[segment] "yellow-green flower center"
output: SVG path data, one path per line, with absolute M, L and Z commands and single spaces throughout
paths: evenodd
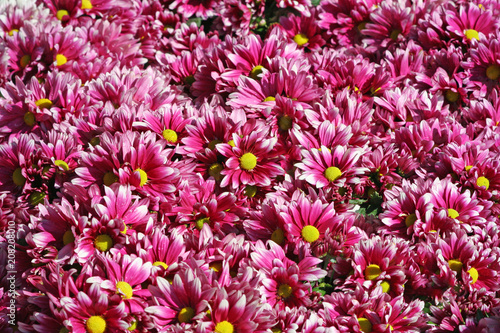
M 477 269 L 473 267 L 472 267 L 466 272 L 468 272 L 472 280 L 472 284 L 476 283 L 478 279 L 479 275 Z
M 211 141 L 210 141 L 207 146 L 210 150 L 214 150 L 217 144 L 222 143 L 223 141 L 215 139 Z
M 482 187 L 484 186 L 487 191 L 489 187 L 489 181 L 486 177 L 482 176 L 479 176 L 477 180 L 477 186 Z
M 250 153 L 244 153 L 240 158 L 240 167 L 245 170 L 251 170 L 255 168 L 257 164 L 257 158 L 254 154 Z
M 244 192 L 247 197 L 252 198 L 255 196 L 258 190 L 257 186 L 253 185 L 246 185 Z
M 228 141 L 228 145 L 232 146 L 230 147 L 235 147 L 234 139 L 233 141 L 232 139 Z
M 62 327 L 59 331 L 58 333 L 69 333 L 69 331 L 66 327 Z
M 381 283 L 382 291 L 385 293 L 389 292 L 390 288 L 390 283 L 386 281 L 384 281 Z
M 467 166 L 466 165 L 464 169 L 466 170 L 464 171 L 468 171 L 474 167 L 472 165 L 468 165 Z
M 189 307 L 184 307 L 186 308 L 181 309 L 177 317 L 180 323 L 185 323 L 191 321 L 191 320 L 195 315 L 195 311 L 193 308 Z
M 62 9 L 57 11 L 56 16 L 58 20 L 62 20 L 64 17 L 65 16 L 69 15 L 69 12 L 66 10 Z
M 46 195 L 44 192 L 34 191 L 30 196 L 30 203 L 34 206 L 44 202 L 44 199 Z
M 91 9 L 93 8 L 92 4 L 90 0 L 82 0 L 81 10 L 82 9 Z
M 446 90 L 445 94 L 445 98 L 451 103 L 453 103 L 457 101 L 459 99 L 460 95 L 458 93 L 451 90 Z
M 374 264 L 369 264 L 365 269 L 365 279 L 369 280 L 373 280 L 377 278 L 382 272 L 382 271 L 378 265 Z
M 66 62 L 67 64 L 67 57 L 62 54 L 57 54 L 56 57 L 56 64 L 57 66 L 61 66 L 65 64 Z
M 287 115 L 283 115 L 285 116 L 280 117 L 278 121 L 278 125 L 280 129 L 284 131 L 288 130 L 292 128 L 293 124 L 292 118 Z
M 405 218 L 405 223 L 406 227 L 410 227 L 411 226 L 416 222 L 417 218 L 416 214 L 413 213 L 409 215 Z
M 128 331 L 132 331 L 136 330 L 138 325 L 138 321 L 136 320 L 134 320 L 128 328 Z
M 280 245 L 284 242 L 285 238 L 284 237 L 284 233 L 282 229 L 281 228 L 277 228 L 272 234 L 271 236 L 271 240 Z
M 169 129 L 164 129 L 166 130 L 163 130 L 162 134 L 165 140 L 169 142 L 170 143 L 176 143 L 178 139 L 178 137 L 177 133 L 173 130 Z
M 29 55 L 25 55 L 21 57 L 20 61 L 20 65 L 23 69 L 24 68 L 31 62 L 31 56 Z
M 153 263 L 153 266 L 158 266 L 156 267 L 160 266 L 164 268 L 165 270 L 169 267 L 168 266 L 165 262 L 159 261 L 157 261 Z
M 311 225 L 307 225 L 302 228 L 301 233 L 303 239 L 308 242 L 311 243 L 319 239 L 320 234 L 319 230 L 315 227 Z
M 140 178 L 140 185 L 141 187 L 145 185 L 147 183 L 148 179 L 147 173 L 143 170 L 139 168 L 135 170 L 135 172 L 139 172 Z
M 292 287 L 287 284 L 281 284 L 279 287 L 277 292 L 278 296 L 285 298 L 287 298 L 291 296 L 293 291 Z
M 336 167 L 328 167 L 324 172 L 324 176 L 325 176 L 327 180 L 331 182 L 336 180 L 341 177 L 342 173 L 340 169 Z
M 460 272 L 463 266 L 463 263 L 459 260 L 456 259 L 452 259 L 448 261 L 448 266 L 449 264 L 450 269 L 456 272 Z
M 19 30 L 14 28 L 15 29 L 11 29 L 8 33 L 9 36 L 13 36 L 15 32 L 19 32 Z
M 65 171 L 68 171 L 69 170 L 69 166 L 68 165 L 65 161 L 61 160 L 56 160 L 55 159 L 54 164 L 57 166 L 61 168 Z
M 87 333 L 103 333 L 106 331 L 106 327 L 107 325 L 105 319 L 101 316 L 91 316 L 86 322 Z
M 35 102 L 35 105 L 39 107 L 40 109 L 49 108 L 53 105 L 52 101 L 48 99 L 44 98 L 40 99 Z
M 275 101 L 276 99 L 276 98 L 272 96 L 269 96 L 265 98 L 264 101 L 265 102 Z
M 488 67 L 486 71 L 486 75 L 489 79 L 493 80 L 497 80 L 500 76 L 500 66 L 496 64 L 493 64 Z
M 232 324 L 230 322 L 226 321 L 223 321 L 216 324 L 214 332 L 217 333 L 234 333 L 234 328 Z
M 63 235 L 63 244 L 66 245 L 67 245 L 74 242 L 75 238 L 73 232 L 71 230 L 67 230 Z
M 297 44 L 298 46 L 302 46 L 307 43 L 308 43 L 309 40 L 305 34 L 301 33 L 297 34 L 296 34 L 293 39 Z
M 222 269 L 222 261 L 214 261 L 209 264 L 209 268 L 216 272 L 220 272 Z
M 477 31 L 473 29 L 467 29 L 466 31 L 465 29 L 465 34 L 466 38 L 470 40 L 474 39 L 479 40 L 479 35 L 478 31 Z
M 117 294 L 122 294 L 123 299 L 131 299 L 133 295 L 133 290 L 130 284 L 124 281 L 120 281 L 116 283 Z
M 31 112 L 29 111 L 25 113 L 23 119 L 26 125 L 30 126 L 30 127 L 35 125 L 36 120 L 35 119 L 35 115 Z
M 213 163 L 209 168 L 209 175 L 213 177 L 217 180 L 221 180 L 222 177 L 221 172 L 223 169 L 223 168 L 222 164 L 218 163 Z
M 459 213 L 454 209 L 450 208 L 446 211 L 448 211 L 448 217 L 452 218 L 453 219 L 457 218 L 458 216 L 459 218 Z
M 188 75 L 190 76 L 185 77 L 183 80 L 186 85 L 192 85 L 195 81 L 195 77 L 192 75 Z
M 358 322 L 360 327 L 360 330 L 364 332 L 365 333 L 370 333 L 372 330 L 372 325 L 370 321 L 368 319 L 364 318 L 358 318 Z
M 202 230 L 203 226 L 205 223 L 209 223 L 210 221 L 209 217 L 203 217 L 205 218 L 201 218 L 196 221 L 196 227 L 200 230 Z
M 102 234 L 97 236 L 94 242 L 95 248 L 103 252 L 107 251 L 112 248 L 113 244 L 113 240 L 112 239 L 109 235 L 105 234 Z
M 25 183 L 26 179 L 22 174 L 22 169 L 19 167 L 15 169 L 12 176 L 13 181 L 16 186 L 23 186 Z
M 397 29 L 396 29 L 391 32 L 390 37 L 392 40 L 397 41 L 397 40 L 399 36 L 402 32 L 401 30 Z
M 264 67 L 260 65 L 257 65 L 252 69 L 250 73 L 250 77 L 256 80 L 260 79 L 259 78 L 259 76 L 263 71 Z
M 114 183 L 118 181 L 118 177 L 112 172 L 106 172 L 103 177 L 103 181 L 104 185 L 109 186 Z

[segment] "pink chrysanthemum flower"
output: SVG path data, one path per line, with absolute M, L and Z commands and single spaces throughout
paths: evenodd
M 471 48 L 470 53 L 470 58 L 463 62 L 462 66 L 465 68 L 470 70 L 471 80 L 484 84 L 490 89 L 498 85 L 500 76 L 500 44 L 497 38 L 486 38 L 480 40 L 477 45 L 477 48 Z
M 448 23 L 447 30 L 466 41 L 479 40 L 481 33 L 489 39 L 490 33 L 494 32 L 498 27 L 498 23 L 493 19 L 492 12 L 488 10 L 483 10 L 479 8 L 479 6 L 474 3 L 466 3 L 468 4 L 459 5 L 457 9 L 453 8 L 446 11 L 446 22 Z
M 280 23 L 289 38 L 295 42 L 299 48 L 303 48 L 309 50 L 319 50 L 325 43 L 325 42 L 321 35 L 317 20 L 315 17 L 316 12 L 315 9 L 310 17 L 306 17 L 291 15 L 287 17 L 280 17 Z
M 175 275 L 172 283 L 161 277 L 156 278 L 156 284 L 149 287 L 155 305 L 150 306 L 145 310 L 152 315 L 157 325 L 162 326 L 179 323 L 183 326 L 196 323 L 207 315 L 208 302 L 213 296 L 216 291 L 215 288 L 211 287 L 205 275 L 199 268 L 193 269 L 184 263 L 181 268 Z
M 215 15 L 216 14 L 215 9 L 217 5 L 217 2 L 213 0 L 193 0 L 195 1 L 187 0 L 175 0 L 170 3 L 169 9 L 172 10 L 176 9 L 180 13 L 185 17 L 188 18 L 192 16 L 200 17 L 206 19 Z
M 284 245 L 287 238 L 285 224 L 280 214 L 282 207 L 285 207 L 286 199 L 282 197 L 271 200 L 265 200 L 262 204 L 259 210 L 249 212 L 249 217 L 243 221 L 243 227 L 249 238 L 253 241 L 261 240 L 264 241 L 271 240 L 280 245 Z
M 302 171 L 299 178 L 305 180 L 309 183 L 318 188 L 335 185 L 341 187 L 350 184 L 357 184 L 361 180 L 356 176 L 365 174 L 366 169 L 356 165 L 363 152 L 361 148 L 347 148 L 343 146 L 337 146 L 331 150 L 324 145 L 319 149 L 312 149 L 309 151 L 303 150 L 303 161 L 296 164 L 296 167 Z
M 110 300 L 108 295 L 102 292 L 98 284 L 92 284 L 87 292 L 80 291 L 75 298 L 65 297 L 61 299 L 61 305 L 67 314 L 69 325 L 74 333 L 103 333 L 107 330 L 123 331 L 129 328 L 129 324 L 124 320 L 126 315 L 125 302 L 115 304 Z
M 256 123 L 248 123 L 249 128 L 255 129 L 245 137 L 241 137 L 235 133 L 232 139 L 232 146 L 228 143 L 222 143 L 215 146 L 217 150 L 228 159 L 225 163 L 225 167 L 221 172 L 224 177 L 221 182 L 221 188 L 229 185 L 233 188 L 238 188 L 240 184 L 244 185 L 267 186 L 271 184 L 271 179 L 284 173 L 284 170 L 274 161 L 278 159 L 273 150 L 278 139 L 268 136 L 269 128 L 265 126 L 261 126 Z
M 296 10 L 306 17 L 309 17 L 311 14 L 309 10 L 312 6 L 310 0 L 280 0 L 275 4 L 280 8 L 291 8 Z

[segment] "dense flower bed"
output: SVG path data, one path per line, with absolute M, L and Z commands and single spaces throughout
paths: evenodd
M 220 0 L 40 0 L 36 3 L 0 5 L 0 331 L 53 333 L 174 332 L 252 333 L 259 332 L 500 332 L 500 125 L 500 3 L 496 0 L 321 0 Z

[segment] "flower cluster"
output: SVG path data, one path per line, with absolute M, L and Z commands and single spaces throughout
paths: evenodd
M 217 333 L 286 332 L 323 333 L 354 332 L 500 332 L 500 3 L 496 0 L 273 0 L 38 0 L 34 2 L 15 0 L 0 4 L 0 332 L 15 333 L 213 332 Z M 10 325 L 7 271 L 16 271 L 16 326 Z M 15 266 L 8 264 L 7 232 L 13 220 L 16 226 Z

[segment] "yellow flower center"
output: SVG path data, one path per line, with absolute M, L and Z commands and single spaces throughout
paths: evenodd
M 113 240 L 112 239 L 109 235 L 105 234 L 103 234 L 97 236 L 94 242 L 95 248 L 103 252 L 107 251 L 112 248 L 113 244 Z
M 482 176 L 479 176 L 477 180 L 477 186 L 483 187 L 484 186 L 488 191 L 489 185 L 489 181 L 486 177 Z
M 87 331 L 89 333 L 104 333 L 106 330 L 106 322 L 104 318 L 100 316 L 92 316 L 86 321 L 86 325 Z
M 81 10 L 82 9 L 91 9 L 93 8 L 92 4 L 90 0 L 82 0 Z
M 465 166 L 465 171 L 470 171 L 468 170 L 472 169 L 473 166 L 471 165 L 467 165 L 469 166 Z
M 65 56 L 61 54 L 57 54 L 56 57 L 56 64 L 57 66 L 61 66 L 65 64 L 66 62 L 67 64 L 67 60 L 66 56 Z
M 280 245 L 284 242 L 285 238 L 284 237 L 284 233 L 282 229 L 281 228 L 277 228 L 272 234 L 271 236 L 271 240 Z
M 135 172 L 139 172 L 140 178 L 140 185 L 141 187 L 145 185 L 148 180 L 147 173 L 143 170 L 139 168 L 135 170 Z
M 188 85 L 192 85 L 195 81 L 195 77 L 192 75 L 190 75 L 188 76 L 183 79 L 185 84 Z
M 245 188 L 244 192 L 247 197 L 252 198 L 255 196 L 258 190 L 257 186 L 253 185 L 247 185 Z
M 232 139 L 228 141 L 228 145 L 232 146 L 230 147 L 235 147 L 234 139 L 233 141 Z
M 448 262 L 450 269 L 456 272 L 460 272 L 462 268 L 463 265 L 461 261 L 456 259 L 452 259 L 448 261 Z
M 165 269 L 169 268 L 168 267 L 168 266 L 165 262 L 159 261 L 157 261 L 153 263 L 153 266 L 160 266 L 164 268 Z
M 22 169 L 19 167 L 15 169 L 12 176 L 13 181 L 16 186 L 23 186 L 25 183 L 26 179 L 22 174 Z
M 222 269 L 222 261 L 214 261 L 209 264 L 209 268 L 216 272 L 220 272 Z
M 399 36 L 402 32 L 401 30 L 397 29 L 396 29 L 391 32 L 390 37 L 392 40 L 397 41 L 397 40 Z
M 55 160 L 54 164 L 59 167 L 63 169 L 64 171 L 68 171 L 69 170 L 69 166 L 68 165 L 65 161 L 61 160 Z
M 65 16 L 69 15 L 69 12 L 66 10 L 62 9 L 57 11 L 56 16 L 58 20 L 62 20 L 64 17 Z
M 66 327 L 62 327 L 59 331 L 58 333 L 69 333 L 69 331 Z
M 49 108 L 53 105 L 52 101 L 48 99 L 44 98 L 40 99 L 35 102 L 35 105 L 39 107 L 40 109 Z
M 308 242 L 311 243 L 315 241 L 319 238 L 320 234 L 319 230 L 315 227 L 311 225 L 307 225 L 302 228 L 301 233 L 303 239 Z
M 453 103 L 457 101 L 459 99 L 460 95 L 458 93 L 451 90 L 446 90 L 445 94 L 445 98 L 451 103 Z
M 370 333 L 372 330 L 372 325 L 368 319 L 364 318 L 358 318 L 358 322 L 360 327 L 360 330 L 364 332 L 365 333 Z
M 466 31 L 465 29 L 465 34 L 466 38 L 470 40 L 474 39 L 479 40 L 479 35 L 478 31 L 477 31 L 473 29 L 467 29 Z
M 129 331 L 133 331 L 137 329 L 138 324 L 137 320 L 134 320 L 128 328 Z
M 260 65 L 257 65 L 252 69 L 250 73 L 250 77 L 256 80 L 260 79 L 259 78 L 259 76 L 263 71 L 264 67 Z
M 360 32 L 362 30 L 365 29 L 367 22 L 363 22 L 359 23 L 357 27 Z
M 63 244 L 66 245 L 67 245 L 74 242 L 75 238 L 74 235 L 71 230 L 68 230 L 64 233 L 63 238 Z
M 222 164 L 218 163 L 213 163 L 209 168 L 209 175 L 213 177 L 217 180 L 220 180 L 222 177 L 221 172 L 223 169 L 223 168 Z
M 478 279 L 479 275 L 477 269 L 473 267 L 472 267 L 466 272 L 468 272 L 472 280 L 472 284 L 476 283 Z
M 209 217 L 203 217 L 205 218 L 201 218 L 196 221 L 196 227 L 200 230 L 202 230 L 203 226 L 205 223 L 209 223 L 210 221 Z
M 250 153 L 246 153 L 242 155 L 240 159 L 240 167 L 245 170 L 251 170 L 255 168 L 257 164 L 257 158 L 254 154 Z
M 118 181 L 118 177 L 112 172 L 106 172 L 103 177 L 103 181 L 104 185 L 109 186 L 114 183 Z
M 26 125 L 30 126 L 34 126 L 36 121 L 35 119 L 35 115 L 31 112 L 29 111 L 25 113 L 23 119 Z
M 293 39 L 297 44 L 298 46 L 302 46 L 307 43 L 308 43 L 309 40 L 305 34 L 301 33 L 297 34 L 296 34 Z
M 31 62 L 31 56 L 29 55 L 25 55 L 21 57 L 20 61 L 20 65 L 23 69 L 24 68 Z
M 493 80 L 497 80 L 500 76 L 500 66 L 495 64 L 493 64 L 488 67 L 486 71 L 486 75 L 489 79 Z
M 214 332 L 217 333 L 232 333 L 234 332 L 234 328 L 232 324 L 230 322 L 226 321 L 223 321 L 216 324 Z
M 453 219 L 457 218 L 458 216 L 459 218 L 459 213 L 454 209 L 450 208 L 446 211 L 448 211 L 448 217 L 452 218 Z
M 325 176 L 327 180 L 331 182 L 336 180 L 341 177 L 342 173 L 340 169 L 336 167 L 328 167 L 324 172 L 324 176 Z
M 125 299 L 131 299 L 133 295 L 133 290 L 130 284 L 124 281 L 118 281 L 116 285 L 117 290 L 117 294 L 121 293 L 124 300 Z
M 13 36 L 15 32 L 19 32 L 19 30 L 17 29 L 11 29 L 8 33 L 9 36 Z
M 164 129 L 166 130 L 163 130 L 162 134 L 165 140 L 169 142 L 170 143 L 176 143 L 178 139 L 178 137 L 177 133 L 173 130 L 169 129 Z
M 382 290 L 385 294 L 386 293 L 390 290 L 390 283 L 386 281 L 384 281 L 381 284 Z
M 276 99 L 276 98 L 272 96 L 269 96 L 265 98 L 264 101 L 264 102 L 275 101 Z
M 44 202 L 44 197 L 45 199 L 46 194 L 42 192 L 34 191 L 30 196 L 30 203 L 34 206 Z
M 278 296 L 285 298 L 287 298 L 291 296 L 293 291 L 292 287 L 287 284 L 281 284 L 279 287 L 277 292 Z
M 292 118 L 287 115 L 283 115 L 285 116 L 280 117 L 278 121 L 278 125 L 281 130 L 285 131 L 291 129 L 293 125 L 293 123 Z
M 184 307 L 186 308 L 181 309 L 177 317 L 180 323 L 185 323 L 191 321 L 191 320 L 195 315 L 195 311 L 193 308 L 189 307 Z
M 210 141 L 207 146 L 210 150 L 214 150 L 216 145 L 220 143 L 222 143 L 222 141 L 220 140 L 215 139 L 211 141 Z
M 381 273 L 382 272 L 379 266 L 375 264 L 370 264 L 372 265 L 368 265 L 365 269 L 365 278 L 368 280 L 373 280 L 377 278 Z
M 413 225 L 417 219 L 416 213 L 415 215 L 414 213 L 409 215 L 405 218 L 405 223 L 406 227 L 409 227 Z

